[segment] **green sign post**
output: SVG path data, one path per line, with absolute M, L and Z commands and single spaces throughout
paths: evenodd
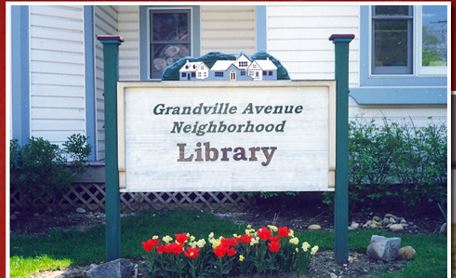
M 117 87 L 118 75 L 119 45 L 124 41 L 118 36 L 98 36 L 97 39 L 103 44 L 104 66 L 104 104 L 105 122 L 104 126 L 105 130 L 105 201 L 106 227 L 106 257 L 107 261 L 111 261 L 120 257 L 120 206 L 118 166 L 117 115 Z
M 348 84 L 349 62 L 349 44 L 353 39 L 355 35 L 333 35 L 328 39 L 334 42 L 335 48 L 335 68 L 336 90 L 336 171 L 335 194 L 334 220 L 335 234 L 335 259 L 338 264 L 346 263 L 348 256 L 348 177 L 348 97 L 349 91 Z
M 98 36 L 97 39 L 103 44 L 104 66 L 105 139 L 105 166 L 106 182 L 105 189 L 106 235 L 106 260 L 110 261 L 120 257 L 120 202 L 118 162 L 117 117 L 117 84 L 119 72 L 118 62 L 119 58 L 119 45 L 124 41 L 118 36 Z M 334 222 L 335 230 L 335 256 L 337 264 L 344 264 L 348 258 L 348 95 L 349 91 L 348 86 L 349 44 L 353 39 L 355 35 L 332 35 L 329 39 L 334 43 L 335 49 L 336 108 L 336 174 Z

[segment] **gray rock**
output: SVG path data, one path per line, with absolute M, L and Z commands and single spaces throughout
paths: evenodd
M 391 217 L 390 219 L 389 217 L 389 222 L 392 224 L 394 224 L 398 222 L 394 219 L 396 218 Z
M 86 213 L 86 210 L 84 208 L 78 207 L 76 210 L 76 212 L 82 214 Z
M 404 230 L 404 228 L 402 224 L 394 224 L 390 226 L 389 229 L 394 232 L 396 232 Z
M 390 213 L 386 213 L 384 217 L 385 218 L 396 218 L 396 216 Z
M 385 226 L 386 225 L 390 223 L 390 222 L 389 218 L 384 218 L 382 222 Z
M 447 223 L 444 223 L 440 228 L 439 232 L 443 234 L 446 234 L 447 232 Z
M 371 237 L 371 241 L 367 249 L 367 254 L 370 258 L 378 260 L 382 260 L 390 262 L 396 259 L 401 243 L 401 239 L 396 237 L 392 238 L 388 238 L 381 236 L 374 235 Z
M 380 217 L 378 216 L 374 216 L 372 220 L 377 222 L 381 222 L 382 221 Z
M 104 278 L 108 277 L 113 278 L 123 278 L 130 277 L 133 269 L 133 265 L 128 259 L 120 258 L 100 265 L 92 266 L 85 272 L 86 278 Z
M 406 224 L 408 222 L 404 219 L 401 219 L 400 223 L 402 224 Z

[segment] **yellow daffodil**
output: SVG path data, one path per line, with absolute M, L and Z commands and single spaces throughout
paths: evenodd
M 255 229 L 250 229 L 252 228 L 248 229 L 245 229 L 245 234 L 249 235 L 250 236 L 254 236 L 255 234 Z
M 168 244 L 169 243 L 174 239 L 170 236 L 168 235 L 167 235 L 163 237 L 162 240 L 164 242 Z
M 311 248 L 311 255 L 315 255 L 319 249 L 319 248 L 316 244 L 315 246 Z
M 311 246 L 308 242 L 304 242 L 302 245 L 302 248 L 304 252 L 307 252 L 308 250 Z
M 236 238 L 239 236 L 235 233 L 234 235 L 233 233 L 233 237 Z
M 249 223 L 247 226 L 247 229 L 251 229 L 252 227 Z
M 192 248 L 198 247 L 197 246 L 197 242 L 196 242 L 192 241 L 194 242 L 189 242 L 188 245 Z
M 252 246 L 258 244 L 259 244 L 259 239 L 257 236 L 256 238 L 252 238 L 250 242 L 250 246 Z
M 299 253 L 299 249 L 297 248 L 295 248 L 295 253 Z
M 289 233 L 288 236 L 290 237 L 294 237 L 294 231 L 291 229 L 289 229 Z
M 297 237 L 293 237 L 289 240 L 290 244 L 297 245 L 299 244 L 299 239 Z
M 197 241 L 196 244 L 197 247 L 202 248 L 206 245 L 206 243 L 205 239 L 201 239 Z
M 216 248 L 221 244 L 221 240 L 213 239 L 211 240 L 210 241 L 210 242 L 212 246 L 212 248 Z
M 208 236 L 209 240 L 210 239 L 214 238 L 214 234 L 212 231 Z
M 239 261 L 242 262 L 246 259 L 245 258 L 243 255 L 239 255 Z
M 196 239 L 195 236 L 191 235 L 193 236 L 190 236 L 190 242 L 196 241 L 194 240 Z
M 151 238 L 155 240 L 159 238 L 157 235 L 155 235 Z
M 278 230 L 277 226 L 271 225 L 266 226 L 272 231 L 275 232 L 279 231 Z

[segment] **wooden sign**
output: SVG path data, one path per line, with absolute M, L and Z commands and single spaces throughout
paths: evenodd
M 121 190 L 133 192 L 186 191 L 325 191 L 334 190 L 335 178 L 335 81 L 295 81 L 229 82 L 186 82 L 118 83 L 118 155 L 119 181 Z

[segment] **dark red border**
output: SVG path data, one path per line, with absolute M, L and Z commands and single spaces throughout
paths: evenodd
M 2 277 L 6 277 L 6 250 L 7 246 L 6 241 L 6 172 L 6 151 L 7 147 L 6 142 L 6 75 L 6 12 L 6 1 L 0 0 L 0 25 L 0 31 L 3 35 L 3 41 L 0 45 L 3 54 L 0 59 L 0 66 L 3 70 L 3 74 L 0 74 L 0 82 L 2 86 L 0 98 L 0 133 L 4 136 L 0 136 L 0 216 L 0 274 Z M 451 74 L 451 90 L 456 90 L 456 74 L 452 69 Z M 451 0 L 451 13 L 456 15 L 456 0 Z M 225 0 L 209 1 L 203 0 L 201 2 L 232 2 L 234 1 Z M 456 30 L 456 20 L 454 17 L 451 26 L 452 30 Z M 452 65 L 456 65 L 456 62 L 455 55 L 452 56 Z M 274 2 L 272 1 L 250 0 L 249 1 L 255 2 Z M 104 2 L 106 1 L 84 1 L 90 3 Z M 24 4 L 32 1 L 7 1 L 10 2 L 24 2 Z M 292 2 L 316 2 L 314 1 L 300 1 L 292 0 Z M 326 1 L 329 2 L 342 2 L 345 0 L 339 0 L 337 1 Z M 394 0 L 381 1 L 384 2 L 393 2 Z M 453 43 L 452 52 L 456 48 Z M 358 1 L 361 2 L 369 2 L 367 1 Z M 69 2 L 78 0 L 70 0 Z M 167 1 L 171 3 L 175 1 Z M 417 3 L 421 1 L 413 1 Z

